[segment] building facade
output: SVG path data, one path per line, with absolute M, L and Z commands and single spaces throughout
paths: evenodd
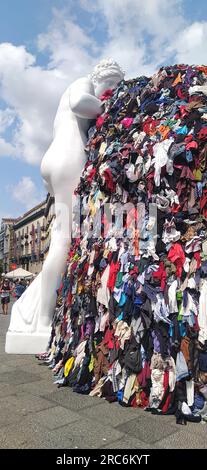
M 13 253 L 14 228 L 14 224 L 17 219 L 5 218 L 3 218 L 1 222 L 0 237 L 0 259 L 2 267 L 2 271 L 6 273 L 10 270 L 10 264 Z
M 40 272 L 48 251 L 50 242 L 50 233 L 52 222 L 54 218 L 54 200 L 48 195 L 46 200 L 24 214 L 14 225 L 14 232 L 13 255 L 12 261 L 23 268 L 35 274 Z
M 51 230 L 55 215 L 54 208 L 54 198 L 48 195 L 46 200 L 36 206 L 17 219 L 2 219 L 0 234 L 0 260 L 5 273 L 11 270 L 14 265 L 21 267 L 35 274 L 39 273 L 41 271 L 43 263 L 47 255 L 49 249 L 51 234 Z

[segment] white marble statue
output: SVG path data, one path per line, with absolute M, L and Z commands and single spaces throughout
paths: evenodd
M 103 60 L 95 67 L 91 76 L 81 78 L 72 83 L 63 94 L 57 112 L 54 123 L 54 138 L 43 158 L 41 165 L 41 173 L 49 193 L 55 197 L 55 221 L 51 235 L 51 242 L 48 255 L 44 263 L 42 271 L 31 284 L 21 297 L 15 303 L 12 309 L 11 320 L 6 339 L 6 353 L 34 354 L 45 350 L 50 334 L 50 327 L 56 301 L 56 293 L 60 280 L 61 275 L 65 269 L 70 240 L 72 211 L 71 206 L 72 196 L 77 185 L 85 162 L 85 153 L 84 149 L 87 139 L 87 132 L 90 126 L 90 121 L 102 113 L 102 103 L 98 98 L 105 90 L 115 88 L 119 81 L 123 79 L 124 73 L 116 62 L 111 59 Z

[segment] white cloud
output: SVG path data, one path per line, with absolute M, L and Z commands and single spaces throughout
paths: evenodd
M 107 37 L 102 50 L 102 56 L 112 55 L 125 68 L 128 77 L 136 76 L 143 73 L 150 75 L 166 59 L 166 55 L 165 51 L 171 40 L 186 24 L 182 11 L 182 0 L 151 0 L 108 0 L 104 2 L 100 0 L 93 2 L 93 0 L 81 0 L 81 5 L 93 14 L 98 14 L 102 17 L 106 27 L 107 33 Z
M 15 157 L 16 153 L 16 149 L 15 148 L 11 143 L 7 142 L 4 138 L 0 137 L 0 157 L 11 156 L 11 157 Z
M 7 188 L 10 193 L 11 191 L 12 198 L 16 201 L 23 205 L 25 209 L 29 209 L 39 203 L 42 198 L 43 200 L 43 196 L 42 194 L 40 195 L 37 188 L 35 184 L 31 178 L 27 176 L 23 176 L 19 182 L 14 186 L 10 187 Z
M 180 31 L 178 35 L 174 40 L 172 44 L 170 49 L 175 52 L 177 62 L 183 63 L 194 64 L 206 64 L 206 54 L 207 32 L 207 22 L 195 22 L 190 25 L 186 27 L 183 31 Z
M 7 43 L 0 44 L 0 97 L 6 103 L 7 111 L 0 111 L 0 129 L 1 133 L 0 148 L 0 155 L 16 156 L 23 159 L 32 164 L 39 164 L 41 159 L 51 140 L 54 117 L 60 97 L 65 88 L 76 78 L 89 72 L 95 64 L 103 57 L 112 57 L 117 60 L 127 73 L 127 77 L 137 76 L 142 74 L 151 75 L 160 65 L 170 61 L 192 63 L 203 63 L 206 59 L 205 45 L 207 38 L 207 22 L 196 22 L 190 23 L 185 17 L 183 9 L 183 0 L 110 0 L 104 2 L 100 0 L 79 0 L 78 4 L 86 10 L 90 21 L 83 28 L 75 14 L 76 1 L 71 1 L 67 10 L 53 10 L 53 20 L 46 31 L 37 38 L 37 53 L 48 53 L 48 62 L 46 67 L 38 65 L 35 55 L 28 52 L 24 46 L 17 46 Z M 6 132 L 9 127 L 14 130 L 9 143 Z M 99 31 L 101 31 L 101 45 L 98 38 Z
M 83 73 L 90 71 L 93 60 L 92 53 L 97 50 L 96 41 L 89 36 L 78 24 L 76 18 L 67 18 L 65 11 L 59 11 L 55 9 L 53 11 L 53 20 L 49 26 L 47 32 L 39 35 L 37 43 L 40 51 L 47 51 L 50 55 L 50 59 L 48 65 L 48 69 L 56 69 L 60 75 L 70 82 Z
M 15 114 L 14 110 L 10 108 L 5 108 L 7 109 L 0 109 L 0 133 L 4 132 L 4 131 L 12 125 L 15 119 Z
M 16 156 L 21 157 L 29 163 L 39 163 L 47 147 L 52 135 L 52 124 L 59 96 L 66 85 L 56 75 L 55 71 L 43 69 L 35 64 L 35 57 L 28 53 L 23 45 L 17 47 L 7 43 L 4 43 L 0 45 L 0 96 L 16 114 L 17 120 L 17 124 L 14 130 L 12 144 L 16 150 Z

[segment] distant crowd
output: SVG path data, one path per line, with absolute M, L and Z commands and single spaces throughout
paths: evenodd
M 1 280 L 0 285 L 0 293 L 2 309 L 2 314 L 7 316 L 8 312 L 9 306 L 11 299 L 11 297 L 15 298 L 16 300 L 19 299 L 26 289 L 29 286 L 30 282 L 29 280 L 21 279 L 14 280 L 10 281 L 11 280 L 5 278 L 5 279 Z

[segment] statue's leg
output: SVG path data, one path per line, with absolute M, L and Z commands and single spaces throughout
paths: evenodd
M 56 302 L 57 294 L 57 290 L 59 286 L 61 275 L 64 271 L 66 263 L 69 244 L 69 240 L 64 241 L 60 238 L 56 237 L 51 244 L 47 258 L 43 266 L 42 273 L 41 296 L 41 306 L 37 329 L 42 332 L 46 330 L 50 327 L 55 306 Z
M 51 236 L 51 242 L 48 255 L 44 263 L 42 271 L 41 296 L 41 306 L 38 324 L 38 331 L 45 331 L 50 327 L 57 297 L 57 290 L 59 286 L 61 277 L 65 269 L 70 241 L 70 203 L 69 205 L 70 194 L 67 187 L 67 194 L 66 203 L 62 200 L 56 201 L 55 206 L 56 219 Z
M 35 354 L 39 352 L 45 351 L 49 338 L 50 331 L 42 333 L 37 331 L 38 318 L 40 314 L 41 298 L 41 283 L 42 273 L 40 273 L 34 280 L 17 301 L 13 304 L 9 328 L 6 337 L 6 344 L 5 349 L 7 353 L 16 354 Z

